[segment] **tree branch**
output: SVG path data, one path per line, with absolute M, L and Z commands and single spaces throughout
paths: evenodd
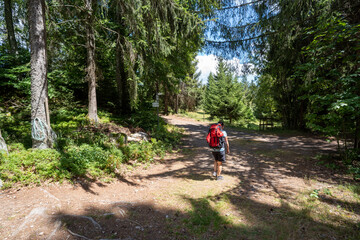
M 85 19 L 74 19 L 70 20 L 66 20 L 58 23 L 53 23 L 56 25 L 64 24 L 68 22 L 72 22 L 85 21 Z
M 249 5 L 255 4 L 259 2 L 263 2 L 268 0 L 256 0 L 256 1 L 245 3 L 233 6 L 220 8 L 215 8 L 214 11 L 226 10 L 231 9 L 239 8 Z M 197 10 L 191 12 L 197 13 L 201 13 L 201 11 Z
M 86 9 L 80 6 L 72 5 L 58 5 L 56 4 L 51 6 L 56 7 L 71 7 L 79 9 L 82 11 L 86 11 Z
M 273 33 L 268 33 L 257 36 L 250 38 L 245 39 L 231 40 L 218 41 L 208 40 L 205 39 L 206 42 L 211 43 L 217 44 L 228 43 L 233 43 L 249 41 L 261 38 L 262 37 L 274 34 L 276 32 L 271 32 Z
M 119 35 L 119 33 L 114 30 L 111 29 L 100 24 L 100 27 L 114 33 L 117 35 Z
M 69 228 L 68 231 L 71 235 L 81 238 L 82 238 L 86 240 L 92 240 L 82 235 L 80 235 L 71 231 Z
M 253 26 L 259 23 L 260 22 L 255 22 L 242 25 L 238 26 L 229 26 L 225 24 L 218 22 L 215 24 L 222 26 L 223 26 L 230 29 L 238 29 L 245 28 L 249 26 Z
M 245 3 L 233 6 L 227 7 L 216 9 L 217 10 L 225 10 L 239 8 L 249 5 L 255 4 L 261 2 L 268 1 L 266 0 L 256 0 L 256 1 Z

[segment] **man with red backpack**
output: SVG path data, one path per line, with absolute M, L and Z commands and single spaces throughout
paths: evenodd
M 216 179 L 219 180 L 223 180 L 223 177 L 221 175 L 222 168 L 222 164 L 226 162 L 225 155 L 225 149 L 227 154 L 231 153 L 230 152 L 229 148 L 229 144 L 226 131 L 222 130 L 224 129 L 224 124 L 221 120 L 216 124 L 212 124 L 210 127 L 209 132 L 207 136 L 207 141 L 209 144 L 209 146 L 215 159 L 214 164 L 214 169 L 213 176 L 218 178 Z

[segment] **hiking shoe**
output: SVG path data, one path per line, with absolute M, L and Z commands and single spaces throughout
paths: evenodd
M 213 172 L 212 176 L 215 177 L 217 176 L 217 173 L 215 172 Z
M 224 180 L 223 176 L 217 176 L 217 180 Z

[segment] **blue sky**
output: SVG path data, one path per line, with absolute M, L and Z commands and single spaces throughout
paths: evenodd
M 212 54 L 208 55 L 199 54 L 196 58 L 198 60 L 198 64 L 197 65 L 198 71 L 201 71 L 200 79 L 204 85 L 205 83 L 206 85 L 210 72 L 215 73 L 216 71 L 216 67 L 218 62 L 215 55 Z M 232 64 L 232 65 L 236 66 L 238 70 L 237 73 L 240 76 L 242 76 L 241 70 L 243 65 L 238 58 L 232 58 L 234 59 L 228 60 L 226 60 Z M 247 75 L 247 80 L 250 81 L 255 80 L 253 79 L 257 76 L 255 75 Z
M 243 7 L 219 11 L 215 11 L 215 15 L 213 16 L 211 21 L 207 21 L 206 24 L 205 36 L 206 40 L 215 41 L 223 41 L 240 39 L 248 37 L 246 28 L 238 30 L 236 30 L 236 27 L 248 24 L 254 22 L 254 18 L 256 15 L 250 4 Z M 212 49 L 211 45 L 201 50 L 196 58 L 198 61 L 198 71 L 201 71 L 200 79 L 204 85 L 206 84 L 210 72 L 214 73 L 216 72 L 217 60 L 216 55 L 210 53 L 220 54 L 222 56 L 237 69 L 236 74 L 240 77 L 244 76 L 241 70 L 243 69 L 244 63 L 249 61 L 248 52 L 243 50 L 243 47 L 236 47 L 236 49 L 229 50 L 217 49 Z M 225 7 L 231 6 L 235 6 L 252 2 L 252 0 L 234 0 L 225 2 Z M 221 32 L 224 25 L 230 28 L 234 28 L 234 31 L 230 31 L 231 35 L 224 38 L 224 36 Z M 249 82 L 256 78 L 256 74 L 250 74 L 245 76 Z M 250 68 L 254 68 L 252 64 L 247 64 Z

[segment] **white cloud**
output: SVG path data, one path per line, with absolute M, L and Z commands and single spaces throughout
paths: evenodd
M 195 58 L 198 60 L 198 64 L 197 65 L 198 71 L 201 71 L 200 80 L 203 82 L 201 83 L 206 83 L 210 72 L 214 73 L 216 72 L 217 60 L 215 55 L 199 55 Z
M 210 72 L 214 74 L 216 73 L 216 69 L 218 62 L 216 56 L 211 54 L 212 55 L 199 55 L 195 58 L 199 61 L 197 65 L 198 71 L 201 71 L 200 79 L 204 85 L 207 82 Z M 243 74 L 241 71 L 244 66 L 245 65 L 240 63 L 240 59 L 236 58 L 234 58 L 226 61 L 229 63 L 234 67 L 236 71 L 239 76 Z M 257 76 L 252 74 L 247 76 L 247 77 L 248 81 L 251 81 Z M 248 65 L 252 70 L 253 66 L 254 65 Z

